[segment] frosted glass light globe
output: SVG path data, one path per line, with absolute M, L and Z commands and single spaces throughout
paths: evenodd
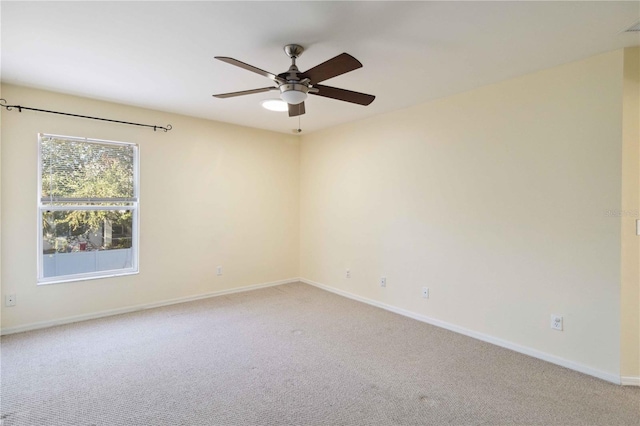
M 307 93 L 301 91 L 293 90 L 288 90 L 281 93 L 281 98 L 289 104 L 296 105 L 304 102 L 307 97 Z

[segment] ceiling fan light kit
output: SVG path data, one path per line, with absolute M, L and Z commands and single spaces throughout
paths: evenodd
M 375 96 L 334 87 L 319 85 L 318 83 L 362 67 L 359 61 L 347 53 L 343 53 L 304 72 L 300 72 L 296 64 L 296 60 L 304 50 L 302 46 L 295 44 L 284 45 L 284 51 L 291 59 L 292 63 L 287 71 L 277 75 L 229 57 L 214 57 L 217 59 L 230 64 L 261 75 L 272 80 L 275 86 L 229 93 L 217 94 L 212 96 L 219 98 L 226 98 L 265 92 L 273 90 L 279 90 L 281 94 L 281 99 L 287 103 L 289 116 L 299 116 L 305 113 L 305 101 L 310 94 L 367 106 L 374 100 Z M 264 108 L 269 108 L 263 103 Z
M 288 83 L 286 84 L 282 84 L 279 88 L 281 92 L 281 98 L 289 104 L 296 105 L 301 103 L 306 100 L 309 87 L 302 84 L 295 84 Z

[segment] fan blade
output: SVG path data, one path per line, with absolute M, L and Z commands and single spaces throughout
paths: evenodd
M 294 105 L 292 104 L 288 104 L 288 112 L 290 117 L 292 117 L 301 115 L 305 114 L 305 106 L 303 101 L 302 103 Z
M 257 93 L 265 92 L 273 90 L 279 90 L 275 87 L 266 87 L 264 88 L 254 89 L 250 90 L 234 92 L 220 94 L 211 95 L 218 98 L 227 98 L 246 95 Z
M 308 70 L 300 75 L 300 79 L 309 78 L 313 84 L 318 83 L 331 78 L 354 70 L 363 66 L 357 59 L 346 53 L 343 53 Z
M 339 100 L 362 105 L 368 105 L 372 103 L 375 98 L 375 96 L 358 92 L 322 85 L 314 85 L 314 88 L 318 89 L 318 93 L 308 92 L 311 94 Z
M 214 58 L 229 64 L 234 65 L 249 71 L 253 72 L 271 79 L 271 80 L 283 83 L 287 82 L 282 78 L 274 74 L 245 63 L 229 57 L 219 57 L 217 56 Z

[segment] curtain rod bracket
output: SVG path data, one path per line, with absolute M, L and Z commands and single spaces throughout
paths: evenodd
M 154 132 L 158 129 L 164 130 L 165 133 L 172 129 L 172 127 L 170 124 L 165 127 L 160 126 L 143 124 L 102 118 L 68 113 L 46 110 L 28 107 L 26 107 L 19 105 L 7 105 L 6 99 L 0 97 L 0 107 L 4 107 L 7 111 L 11 111 L 13 108 L 17 108 L 20 113 L 23 109 L 54 114 L 83 118 L 117 123 L 124 124 L 153 128 Z

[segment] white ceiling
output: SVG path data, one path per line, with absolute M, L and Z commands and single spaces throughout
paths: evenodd
M 288 133 L 299 124 L 285 113 L 268 112 L 259 106 L 262 99 L 277 97 L 277 91 L 227 99 L 213 99 L 212 94 L 270 86 L 270 80 L 217 60 L 213 56 L 229 56 L 274 73 L 284 72 L 291 62 L 281 48 L 287 43 L 297 43 L 307 48 L 297 63 L 302 71 L 346 51 L 365 65 L 361 69 L 327 80 L 324 84 L 376 95 L 376 101 L 366 107 L 310 95 L 301 124 L 305 133 L 395 110 L 615 49 L 640 45 L 640 33 L 620 33 L 640 18 L 640 2 L 561 2 L 177 2 L 1 2 L 1 77 L 4 82 Z M 20 99 L 8 99 L 9 103 L 20 103 Z

